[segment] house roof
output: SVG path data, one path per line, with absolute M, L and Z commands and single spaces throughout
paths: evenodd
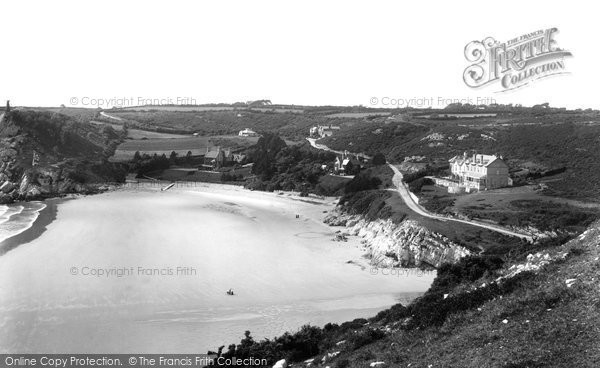
M 451 163 L 455 163 L 455 162 L 459 165 L 467 164 L 468 165 L 477 165 L 481 166 L 486 167 L 492 163 L 498 161 L 504 162 L 502 159 L 494 155 L 476 154 L 471 156 L 462 155 L 458 155 L 453 157 L 448 161 Z
M 213 150 L 215 151 L 210 151 L 205 154 L 205 158 L 217 158 L 220 152 L 219 150 Z

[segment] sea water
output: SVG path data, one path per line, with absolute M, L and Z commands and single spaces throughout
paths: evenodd
M 362 252 L 358 238 L 342 243 L 333 241 L 335 228 L 326 227 L 315 214 L 310 219 L 305 213 L 321 214 L 328 208 L 254 192 L 208 192 L 175 190 L 167 191 L 121 191 L 71 200 L 58 205 L 57 217 L 38 238 L 14 248 L 0 256 L 0 353 L 203 353 L 231 343 L 238 343 L 248 329 L 256 339 L 278 336 L 287 330 L 293 332 L 305 324 L 321 326 L 328 322 L 339 323 L 361 317 L 368 317 L 398 302 L 406 303 L 426 290 L 432 282 L 433 274 L 395 276 L 376 274 L 347 261 L 360 259 Z M 43 204 L 32 203 L 3 207 L 2 236 L 7 237 L 31 226 Z M 235 291 L 233 297 L 225 293 L 230 287 Z

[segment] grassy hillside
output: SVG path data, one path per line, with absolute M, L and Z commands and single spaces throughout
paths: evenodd
M 81 121 L 66 115 L 44 111 L 24 110 L 16 110 L 6 115 L 0 126 L 0 158 L 3 163 L 0 167 L 0 180 L 7 188 L 0 196 L 0 202 L 8 202 L 18 199 L 30 199 L 72 192 L 86 192 L 96 190 L 88 184 L 123 181 L 126 173 L 125 168 L 106 161 L 113 153 L 116 146 L 123 140 L 124 132 L 117 132 L 109 126 L 102 126 Z
M 283 358 L 293 362 L 311 361 L 313 366 L 326 367 L 365 367 L 379 361 L 381 366 L 405 367 L 595 367 L 600 358 L 600 346 L 597 342 L 600 337 L 600 293 L 596 280 L 600 268 L 597 241 L 600 236 L 600 224 L 595 223 L 589 231 L 562 246 L 551 243 L 526 246 L 505 257 L 469 257 L 454 265 L 442 266 L 430 290 L 407 306 L 398 304 L 368 319 L 358 319 L 341 324 L 328 324 L 322 327 L 305 326 L 295 333 L 289 333 L 273 339 L 255 342 L 248 331 L 240 344 L 230 346 L 225 355 L 264 357 L 273 362 Z
M 324 122 L 325 118 L 317 118 L 299 113 L 281 113 L 246 110 L 236 111 L 232 110 L 218 111 L 125 111 L 120 110 L 110 112 L 110 114 L 127 120 L 130 126 L 143 129 L 177 133 L 199 133 L 199 135 L 223 135 L 236 134 L 241 130 L 248 128 L 257 131 L 277 131 L 280 135 L 290 138 L 302 138 L 307 135 L 310 127 L 320 121 Z
M 377 152 L 384 152 L 390 161 L 402 162 L 406 156 L 423 155 L 431 162 L 446 161 L 455 155 L 477 152 L 502 155 L 508 162 L 511 170 L 528 169 L 532 178 L 547 185 L 547 194 L 573 198 L 582 198 L 594 200 L 600 197 L 600 117 L 582 113 L 554 113 L 539 115 L 503 115 L 491 118 L 442 120 L 414 119 L 409 122 L 390 122 L 384 119 L 348 128 L 321 141 L 333 149 L 349 149 L 359 152 L 363 151 L 371 155 Z M 563 173 L 549 178 L 535 179 L 545 172 L 554 169 L 567 169 Z

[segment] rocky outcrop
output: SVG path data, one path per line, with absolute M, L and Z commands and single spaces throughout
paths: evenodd
M 413 220 L 404 220 L 398 224 L 388 219 L 384 220 L 380 219 L 370 221 L 359 215 L 351 215 L 337 208 L 333 213 L 329 214 L 323 221 L 331 226 L 344 226 L 348 234 L 363 238 L 366 254 L 371 260 L 371 264 L 383 267 L 424 267 L 429 266 L 438 267 L 444 263 L 453 263 L 472 253 L 468 249 L 453 242 L 442 235 L 431 231 Z
M 86 122 L 77 122 L 68 116 L 46 112 L 24 110 L 11 112 L 0 117 L 0 203 L 4 204 L 16 201 L 35 200 L 65 195 L 70 193 L 89 194 L 110 190 L 110 186 L 106 184 L 124 181 L 124 169 L 110 163 L 106 159 L 111 150 L 123 137 L 111 131 Z

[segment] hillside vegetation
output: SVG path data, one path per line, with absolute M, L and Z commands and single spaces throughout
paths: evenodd
M 369 154 L 383 152 L 391 161 L 402 162 L 408 156 L 425 156 L 430 163 L 445 162 L 453 156 L 476 152 L 502 155 L 508 163 L 512 172 L 525 169 L 530 173 L 529 178 L 544 183 L 547 187 L 546 193 L 550 195 L 594 200 L 600 197 L 600 118 L 581 113 L 550 113 L 541 115 L 509 115 L 490 118 L 444 120 L 413 119 L 409 122 L 388 122 L 384 118 L 371 123 L 346 128 L 320 142 L 334 149 L 348 149 Z M 543 174 L 554 170 L 556 175 L 544 179 Z
M 0 125 L 0 189 L 0 202 L 10 202 L 14 200 L 40 198 L 74 192 L 94 192 L 106 182 L 123 182 L 126 172 L 125 168 L 108 162 L 107 159 L 112 155 L 115 148 L 123 139 L 123 132 L 117 132 L 109 126 L 102 126 L 78 121 L 66 115 L 41 111 L 19 110 L 6 114 Z
M 600 345 L 596 343 L 600 337 L 600 291 L 597 287 L 596 278 L 600 270 L 598 241 L 600 237 L 600 224 L 596 223 L 580 237 L 561 246 L 551 243 L 526 246 L 506 257 L 482 256 L 465 258 L 457 264 L 442 266 L 430 289 L 422 296 L 406 306 L 398 304 L 367 319 L 358 319 L 341 324 L 328 324 L 322 327 L 305 325 L 298 331 L 258 342 L 253 340 L 250 333 L 238 344 L 233 344 L 224 352 L 224 356 L 266 358 L 273 363 L 281 359 L 291 362 L 311 362 L 311 366 L 324 367 L 364 367 L 376 362 L 382 366 L 405 367 L 595 367 L 600 358 Z

